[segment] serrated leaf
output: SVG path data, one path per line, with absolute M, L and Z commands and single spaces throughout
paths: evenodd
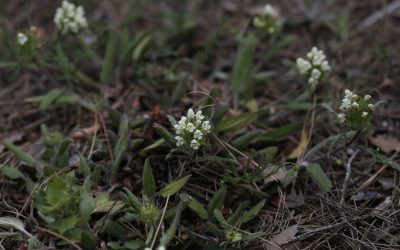
M 161 196 L 165 197 L 171 196 L 178 192 L 186 183 L 189 179 L 190 179 L 191 175 L 188 175 L 169 184 L 164 187 L 160 192 Z
M 147 158 L 145 161 L 143 173 L 143 190 L 145 195 L 150 198 L 154 196 L 156 192 L 156 188 L 155 181 L 149 159 Z
M 60 203 L 61 202 L 66 202 L 69 198 L 69 194 L 68 194 L 66 182 L 64 181 L 62 177 L 55 175 L 48 182 L 48 184 L 45 190 L 46 199 L 49 204 L 52 205 L 56 205 Z
M 265 204 L 266 200 L 265 199 L 261 201 L 248 211 L 245 213 L 241 219 L 241 225 L 242 225 L 250 221 L 256 217 L 259 213 Z
M 259 114 L 257 113 L 246 113 L 236 116 L 232 116 L 228 118 L 223 120 L 216 126 L 215 130 L 218 132 L 233 132 L 238 130 L 254 122 L 258 119 Z
M 208 212 L 211 213 L 216 209 L 220 209 L 224 203 L 227 192 L 227 188 L 226 186 L 222 186 L 214 195 L 209 204 L 207 208 Z
M 326 192 L 330 191 L 332 187 L 332 185 L 331 181 L 318 163 L 310 163 L 306 168 L 307 172 L 308 172 L 312 179 L 320 188 Z

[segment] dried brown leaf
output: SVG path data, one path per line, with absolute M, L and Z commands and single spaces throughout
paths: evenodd
M 399 140 L 395 138 L 390 136 L 379 135 L 375 137 L 371 137 L 368 139 L 372 142 L 371 143 L 380 148 L 383 152 L 388 153 L 389 153 L 392 151 L 400 151 L 400 142 Z

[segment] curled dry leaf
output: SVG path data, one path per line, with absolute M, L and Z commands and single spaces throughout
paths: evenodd
M 400 142 L 399 140 L 395 138 L 390 136 L 378 135 L 378 136 L 369 138 L 370 142 L 381 149 L 382 151 L 386 153 L 390 153 L 392 151 L 400 151 Z
M 278 234 L 268 239 L 269 243 L 266 244 L 265 249 L 272 250 L 291 249 L 296 249 L 295 246 L 290 245 L 286 246 L 283 249 L 283 245 L 295 240 L 295 235 L 296 235 L 298 231 L 298 225 L 294 225 L 284 230 Z

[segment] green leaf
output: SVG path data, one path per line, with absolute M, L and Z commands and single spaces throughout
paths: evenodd
M 112 73 L 114 65 L 114 61 L 116 52 L 117 44 L 117 38 L 118 36 L 112 32 L 110 32 L 109 35 L 109 41 L 108 39 L 105 55 L 105 57 L 103 61 L 102 71 L 101 72 L 100 79 L 102 83 L 105 83 L 110 80 Z
M 189 179 L 190 179 L 191 175 L 188 175 L 173 182 L 167 185 L 160 191 L 161 195 L 162 196 L 166 198 L 166 197 L 171 196 L 178 192 L 186 183 Z
M 160 139 L 158 140 L 152 144 L 141 150 L 140 153 L 142 155 L 144 155 L 149 151 L 160 146 L 161 145 L 166 142 L 164 139 Z
M 307 172 L 308 172 L 312 179 L 320 188 L 326 192 L 330 191 L 332 187 L 332 185 L 331 181 L 318 163 L 310 163 L 306 168 Z
M 144 52 L 151 39 L 151 36 L 146 33 L 145 33 L 138 43 L 136 45 L 133 51 L 132 56 L 133 61 L 137 62 L 140 59 Z
M 139 239 L 134 239 L 136 240 L 125 241 L 123 245 L 123 247 L 127 249 L 132 250 L 142 249 L 144 247 L 144 243 L 143 241 Z
M 129 205 L 138 210 L 142 207 L 142 205 L 138 199 L 131 191 L 126 188 L 124 188 L 125 193 L 123 193 L 123 196 L 122 196 L 125 203 L 129 204 Z
M 358 147 L 365 152 L 366 152 L 384 164 L 388 165 L 398 171 L 400 171 L 400 165 L 384 155 L 379 153 L 379 152 L 375 150 L 368 147 Z
M 213 212 L 214 217 L 222 227 L 225 227 L 227 223 L 223 216 L 222 212 L 218 209 L 214 209 Z
M 260 141 L 268 141 L 266 142 L 275 141 L 279 141 L 284 139 L 290 135 L 294 133 L 302 127 L 302 124 L 300 123 L 293 123 L 291 124 L 285 125 L 275 129 L 273 129 L 264 135 L 259 138 Z
M 87 177 L 91 175 L 91 171 L 90 170 L 89 165 L 85 157 L 81 154 L 79 155 L 80 159 L 80 165 L 82 172 L 85 177 Z
M 215 130 L 218 132 L 233 132 L 238 130 L 254 122 L 258 119 L 258 113 L 254 112 L 255 113 L 247 113 L 240 115 L 236 116 L 232 116 L 228 118 L 223 120 L 216 126 Z
M 158 135 L 162 137 L 165 141 L 174 146 L 176 145 L 176 140 L 175 140 L 173 135 L 164 127 L 161 125 L 157 123 L 155 123 L 154 128 Z
M 261 130 L 256 130 L 248 132 L 247 132 L 241 136 L 232 141 L 232 145 L 237 149 L 242 149 L 246 147 L 250 142 L 262 134 L 264 132 Z
M 30 155 L 21 150 L 20 148 L 9 142 L 3 142 L 4 146 L 8 149 L 18 158 L 22 161 L 23 161 L 29 164 L 34 165 L 39 162 L 35 159 Z
M 50 205 L 54 205 L 58 204 L 62 201 L 66 202 L 69 198 L 69 196 L 66 183 L 62 177 L 55 175 L 49 181 L 47 186 L 45 190 L 46 199 L 47 201 Z
M 241 220 L 241 225 L 242 225 L 248 222 L 256 217 L 261 210 L 265 204 L 266 200 L 265 199 L 261 201 L 248 211 L 245 213 L 244 214 Z
M 148 157 L 145 161 L 143 173 L 143 190 L 145 195 L 150 198 L 154 196 L 156 192 L 156 188 L 155 181 L 152 171 L 152 167 L 151 166 Z
M 166 232 L 162 237 L 160 240 L 160 245 L 166 247 L 168 244 L 173 238 L 179 225 L 179 224 L 181 213 L 183 209 L 183 202 L 181 201 L 178 206 L 174 219 L 170 226 Z
M 225 198 L 227 194 L 227 188 L 224 184 L 214 195 L 209 204 L 207 208 L 208 212 L 212 214 L 215 209 L 220 209 L 222 206 L 225 200 Z
M 240 214 L 242 210 L 248 206 L 250 202 L 248 201 L 243 201 L 245 202 L 241 202 L 232 215 L 227 219 L 227 223 L 230 225 L 235 225 L 237 223 L 237 219 L 238 219 Z
M 18 178 L 24 179 L 25 177 L 23 173 L 16 168 L 9 167 L 5 166 L 1 166 L 0 168 L 0 172 L 6 176 L 11 179 L 20 179 Z
M 20 231 L 26 235 L 31 238 L 34 238 L 34 236 L 33 236 L 25 230 L 25 227 L 23 222 L 17 218 L 11 217 L 0 217 L 0 227 L 7 228 L 12 228 L 16 229 Z
M 91 193 L 87 192 L 83 192 L 81 195 L 80 206 L 80 214 L 81 218 L 88 219 L 89 219 L 91 214 L 93 213 L 96 206 L 95 201 Z
M 91 232 L 88 230 L 83 230 L 81 235 L 81 239 L 80 243 L 84 249 L 88 250 L 97 249 L 98 242 L 97 241 L 96 235 L 95 235 Z
M 251 72 L 253 65 L 253 59 L 256 46 L 257 42 L 257 37 L 252 34 L 247 37 L 247 38 L 240 41 L 239 49 L 237 55 L 233 69 L 232 83 L 233 87 L 238 93 L 242 93 L 245 89 L 247 85 L 250 78 Z
M 207 211 L 202 204 L 192 197 L 189 195 L 184 193 L 180 195 L 180 196 L 183 201 L 187 202 L 188 205 L 190 209 L 196 213 L 199 217 L 205 220 L 207 220 L 209 219 L 209 215 Z
M 56 230 L 62 235 L 71 230 L 75 228 L 80 220 L 81 219 L 77 216 L 79 215 L 73 215 L 66 218 L 56 220 L 55 222 L 50 225 L 51 228 Z

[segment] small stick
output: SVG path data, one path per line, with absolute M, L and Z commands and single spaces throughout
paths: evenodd
M 75 243 L 69 239 L 57 233 L 52 231 L 45 228 L 43 228 L 39 226 L 36 227 L 36 228 L 43 232 L 45 232 L 54 236 L 65 241 L 78 250 L 84 250 L 80 247 Z
M 164 207 L 160 221 L 156 231 L 152 242 L 151 245 L 150 249 L 153 249 L 155 242 L 157 238 L 158 233 L 161 227 L 167 208 L 170 196 L 168 194 L 166 201 L 165 207 Z
M 351 173 L 351 166 L 353 161 L 357 155 L 357 154 L 361 151 L 357 150 L 353 152 L 346 165 L 346 175 L 343 184 L 342 188 L 341 193 L 340 205 L 343 205 L 345 201 L 345 194 L 348 183 L 350 179 Z

